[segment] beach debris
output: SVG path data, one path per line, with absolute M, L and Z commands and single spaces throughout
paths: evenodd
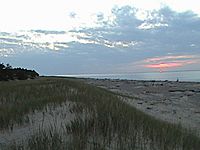
M 140 102 L 138 104 L 142 105 L 144 103 Z
M 152 108 L 153 107 L 148 107 L 145 109 L 151 110 Z

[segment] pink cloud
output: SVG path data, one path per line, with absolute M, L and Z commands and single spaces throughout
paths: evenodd
M 157 68 L 161 69 L 168 68 L 180 67 L 184 65 L 183 63 L 175 63 L 177 62 L 172 63 L 174 62 L 170 63 L 171 62 L 167 63 L 169 62 L 165 63 L 153 64 L 143 65 L 147 68 Z
M 192 55 L 176 55 L 174 56 L 166 56 L 150 58 L 144 60 L 143 62 L 144 62 L 143 66 L 146 68 L 163 69 L 167 69 L 180 67 L 185 66 L 189 64 L 192 64 L 197 63 L 197 59 L 198 60 L 196 56 Z
M 196 57 L 193 55 L 177 55 L 175 56 L 164 56 L 160 57 L 148 58 L 143 61 L 148 62 L 153 62 L 162 61 L 175 60 L 180 59 L 178 60 L 183 59 L 191 59 Z
M 158 71 L 163 72 L 161 71 L 177 70 L 175 69 L 179 70 L 184 69 L 182 70 L 198 69 L 198 65 L 200 65 L 200 55 L 196 54 L 198 55 L 170 55 L 158 57 L 154 57 L 141 60 L 142 61 L 133 62 L 120 66 L 120 68 L 118 70 L 125 72 L 123 71 L 132 71 L 132 70 L 148 72 L 149 71 Z

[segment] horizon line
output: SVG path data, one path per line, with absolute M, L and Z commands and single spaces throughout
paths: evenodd
M 154 71 L 146 72 L 148 71 L 135 72 L 131 72 L 117 73 L 80 73 L 68 74 L 64 74 L 60 75 L 62 74 L 56 75 L 54 76 L 70 76 L 77 75 L 75 76 L 79 75 L 77 76 L 81 75 L 79 76 L 84 75 L 117 75 L 128 74 L 132 74 L 147 73 L 161 73 L 176 72 L 191 72 L 196 71 L 194 72 L 199 71 L 200 71 L 200 70 L 173 70 L 169 71 L 164 71 L 160 72 L 158 71 Z

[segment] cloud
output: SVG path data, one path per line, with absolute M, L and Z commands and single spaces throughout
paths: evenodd
M 14 53 L 18 54 L 19 53 L 23 53 L 27 51 L 32 51 L 33 53 L 38 51 L 42 52 L 55 51 L 61 51 L 65 50 L 69 47 L 68 43 L 75 41 L 79 41 L 81 44 L 80 36 L 85 38 L 88 36 L 83 34 L 85 33 L 79 33 L 81 34 L 76 33 L 61 31 L 55 31 L 37 30 L 32 30 L 28 31 L 21 31 L 13 33 L 8 33 L 0 32 L 0 47 L 4 48 L 5 53 L 7 48 L 9 52 L 9 49 L 12 49 Z
M 116 68 L 117 73 L 118 72 L 152 72 L 164 71 L 183 70 L 198 70 L 199 68 L 200 60 L 200 56 L 199 54 L 193 55 L 170 55 L 172 54 L 158 57 L 153 57 L 139 60 L 121 64 Z
M 14 51 L 12 48 L 9 48 L 5 49 L 7 48 L 3 48 L 1 49 L 0 50 L 0 57 L 7 57 L 15 52 Z
M 143 66 L 149 68 L 163 69 L 174 68 L 181 67 L 185 65 L 195 63 L 192 61 L 177 61 L 175 62 L 169 62 L 154 64 L 150 64 Z
M 120 8 L 116 7 L 112 9 L 112 18 L 114 18 L 111 23 L 107 23 L 102 24 L 102 18 L 105 18 L 102 13 L 99 21 L 100 27 L 94 28 L 84 28 L 74 31 L 75 32 L 83 33 L 91 35 L 90 40 L 93 41 L 100 40 L 98 39 L 114 42 L 118 42 L 122 41 L 128 43 L 135 42 L 140 43 L 139 50 L 145 52 L 150 51 L 154 51 L 160 54 L 167 53 L 187 52 L 191 50 L 196 52 L 199 51 L 200 46 L 199 42 L 200 32 L 199 25 L 200 27 L 200 19 L 197 14 L 189 11 L 180 13 L 176 12 L 172 10 L 168 7 L 164 7 L 159 10 L 147 11 L 145 15 L 141 19 L 140 10 L 129 6 L 125 6 Z M 131 46 L 132 50 L 135 48 Z M 190 46 L 194 44 L 196 46 Z M 136 49 L 139 47 L 135 47 Z
M 143 23 L 139 26 L 137 27 L 140 29 L 147 30 L 161 27 L 168 27 L 168 24 L 157 23 L 151 24 L 153 23 L 147 23 L 145 22 Z
M 121 51 L 134 50 L 139 50 L 144 53 L 148 52 L 161 54 L 183 52 L 187 53 L 189 51 L 197 52 L 200 48 L 199 40 L 200 34 L 200 19 L 197 15 L 192 12 L 184 12 L 180 13 L 173 11 L 168 7 L 164 7 L 159 10 L 147 11 L 143 11 L 143 17 L 141 17 L 141 10 L 135 8 L 130 6 L 125 6 L 121 7 L 114 7 L 111 12 L 113 12 L 107 16 L 101 12 L 96 13 L 96 27 L 83 27 L 69 31 L 56 31 L 34 30 L 29 31 L 19 32 L 15 34 L 5 35 L 8 37 L 17 40 L 16 42 L 20 43 L 23 45 L 29 45 L 38 48 L 49 50 L 66 50 L 72 46 L 69 44 L 74 44 L 78 43 L 87 44 L 101 45 L 102 48 L 107 47 Z M 9 40 L 7 38 L 4 42 L 8 44 Z M 72 12 L 73 16 L 76 16 L 76 12 Z
M 76 18 L 76 15 L 78 15 L 74 12 L 70 12 L 69 15 L 70 18 Z
M 184 69 L 197 68 L 199 63 L 200 43 L 199 44 L 200 33 L 200 17 L 196 14 L 190 11 L 184 12 L 177 12 L 172 10 L 168 7 L 164 7 L 158 10 L 150 10 L 146 11 L 138 9 L 132 6 L 125 6 L 121 7 L 114 7 L 109 14 L 98 12 L 92 14 L 94 24 L 90 26 L 84 26 L 84 24 L 72 30 L 66 31 L 56 31 L 36 30 L 22 31 L 14 33 L 10 33 L 0 32 L 0 57 L 28 53 L 32 55 L 39 53 L 44 54 L 43 57 L 53 59 L 53 54 L 58 58 L 62 57 L 62 62 L 67 61 L 67 62 L 71 61 L 71 65 L 79 63 L 83 64 L 76 69 L 87 72 L 87 71 L 98 72 L 107 70 L 111 72 L 118 71 L 131 71 L 136 70 L 140 71 L 151 70 L 161 68 L 174 69 L 179 68 Z M 72 11 L 71 18 L 73 20 L 79 19 L 78 13 Z M 88 69 L 87 65 L 89 65 L 94 63 L 93 68 Z M 73 61 L 72 62 L 72 57 L 77 59 L 77 62 Z M 61 63 L 60 58 L 57 61 Z M 104 67 L 109 65 L 109 68 Z
M 164 56 L 160 57 L 148 58 L 144 60 L 145 62 L 150 63 L 155 62 L 166 61 L 170 61 L 184 59 L 193 59 L 197 57 L 194 55 L 177 55 L 175 56 Z
M 170 55 L 172 56 L 166 56 L 150 58 L 143 60 L 143 64 L 142 64 L 145 68 L 160 69 L 167 69 L 178 68 L 193 64 L 197 64 L 199 63 L 199 59 L 200 57 L 197 55 L 174 55 L 176 56 Z

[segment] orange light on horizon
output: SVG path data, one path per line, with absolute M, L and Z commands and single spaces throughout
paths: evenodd
M 160 72 L 164 72 L 165 71 L 173 68 L 173 69 L 175 68 L 184 67 L 191 64 L 195 64 L 199 63 L 200 64 L 199 58 L 196 55 L 196 57 L 193 55 L 177 55 L 175 56 L 169 56 L 157 57 L 145 59 L 142 66 L 146 68 L 152 69 L 156 69 Z
M 167 62 L 167 63 L 152 64 L 145 65 L 146 68 L 154 68 L 162 70 L 168 68 L 180 67 L 183 66 L 183 63 L 175 62 L 169 63 L 171 62 Z

